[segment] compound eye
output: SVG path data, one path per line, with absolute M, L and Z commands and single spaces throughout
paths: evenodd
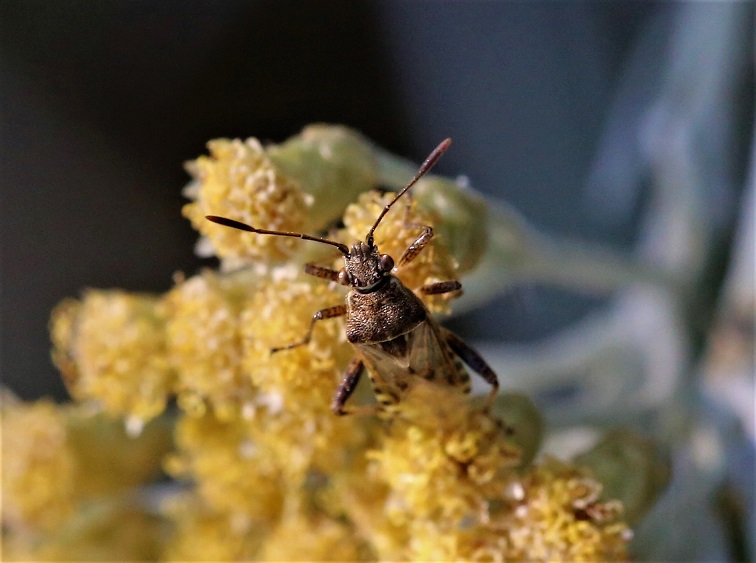
M 380 269 L 384 272 L 390 272 L 394 266 L 394 260 L 390 255 L 384 254 L 380 258 Z
M 348 276 L 346 270 L 342 268 L 339 272 L 338 274 L 337 281 L 339 284 L 347 286 L 350 285 Z

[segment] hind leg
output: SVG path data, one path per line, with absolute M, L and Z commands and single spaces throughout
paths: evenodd
M 496 374 L 480 355 L 479 353 L 467 344 L 455 334 L 446 329 L 443 329 L 445 338 L 447 343 L 457 356 L 471 369 L 492 386 L 486 402 L 486 411 L 490 411 L 499 389 L 499 382 Z

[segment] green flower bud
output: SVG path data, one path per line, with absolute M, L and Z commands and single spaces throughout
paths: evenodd
M 661 451 L 655 442 L 625 430 L 616 430 L 608 432 L 603 439 L 590 450 L 573 459 L 576 464 L 590 468 L 595 477 L 603 484 L 602 499 L 617 499 L 623 503 L 625 510 L 625 520 L 632 525 L 654 504 L 666 487 L 670 478 L 670 462 L 666 452 Z
M 510 435 L 510 439 L 521 448 L 522 454 L 519 467 L 527 467 L 535 456 L 540 446 L 542 438 L 542 420 L 539 412 L 531 400 L 523 394 L 517 393 L 502 393 L 497 396 L 494 404 L 492 414 L 501 420 Z
M 301 133 L 278 145 L 267 146 L 265 150 L 271 161 L 285 176 L 296 181 L 302 191 L 313 196 L 313 203 L 307 214 L 306 232 L 323 230 L 340 218 L 348 204 L 356 200 L 361 193 L 377 187 L 377 163 L 370 144 L 357 133 L 345 127 L 319 124 L 306 127 Z

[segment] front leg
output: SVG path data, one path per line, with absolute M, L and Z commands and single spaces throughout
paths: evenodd
M 438 295 L 457 291 L 461 290 L 462 286 L 460 282 L 456 280 L 449 280 L 447 281 L 437 282 L 425 285 L 419 288 L 420 292 L 426 295 Z
M 479 353 L 467 344 L 455 334 L 447 329 L 442 329 L 447 343 L 454 353 L 468 366 L 475 372 L 485 379 L 492 387 L 486 402 L 486 411 L 489 411 L 498 392 L 499 386 L 497 375 L 479 354 Z
M 427 245 L 434 235 L 433 228 L 426 225 L 406 224 L 406 226 L 422 228 L 424 230 L 421 234 L 403 253 L 398 263 L 400 267 L 413 261 Z
M 302 340 L 286 346 L 278 347 L 271 349 L 271 353 L 275 353 L 284 350 L 295 348 L 299 346 L 304 345 L 310 342 L 315 323 L 319 321 L 346 315 L 347 311 L 346 305 L 342 304 L 317 311 L 312 318 L 307 332 L 305 336 Z

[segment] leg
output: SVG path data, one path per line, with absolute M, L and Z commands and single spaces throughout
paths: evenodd
M 460 338 L 449 330 L 444 329 L 444 333 L 447 343 L 455 354 L 467 365 L 489 383 L 492 387 L 486 402 L 486 411 L 489 411 L 498 392 L 499 384 L 497 377 L 495 373 L 480 355 Z
M 425 247 L 430 241 L 434 235 L 432 227 L 423 225 L 407 224 L 409 226 L 421 228 L 424 230 L 419 237 L 405 250 L 398 263 L 399 266 L 410 263 Z
M 422 229 L 422 234 L 405 250 L 398 263 L 399 266 L 410 263 L 425 247 L 430 241 L 434 235 L 433 228 L 430 226 L 413 223 L 409 221 L 412 199 L 411 194 L 407 193 L 405 197 L 407 198 L 406 202 L 404 223 L 405 227 Z
M 337 415 L 354 414 L 350 411 L 344 411 L 345 404 L 356 388 L 358 384 L 364 368 L 364 364 L 359 357 L 355 357 L 350 363 L 338 388 L 332 400 L 331 406 L 331 410 Z
M 347 311 L 346 305 L 337 305 L 316 312 L 313 316 L 307 332 L 304 338 L 300 341 L 286 346 L 278 347 L 271 349 L 271 353 L 275 353 L 282 350 L 291 349 L 309 343 L 315 323 L 321 320 L 333 318 L 345 315 Z
M 419 288 L 420 292 L 426 295 L 437 295 L 461 290 L 462 287 L 460 282 L 456 280 L 450 280 L 448 281 L 438 282 L 426 285 Z

